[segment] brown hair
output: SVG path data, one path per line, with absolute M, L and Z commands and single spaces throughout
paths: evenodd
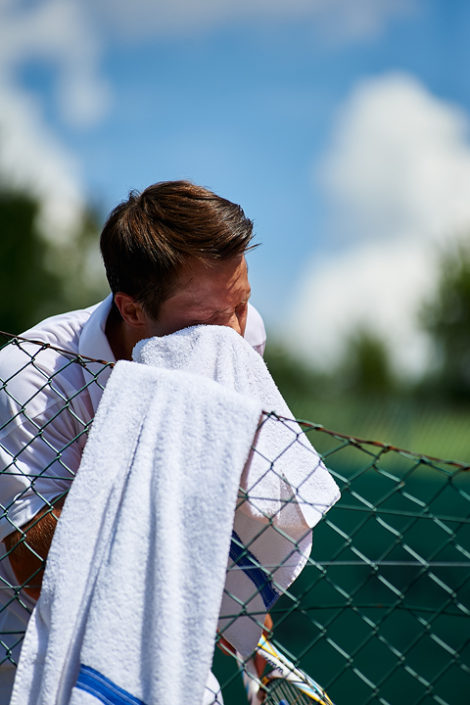
M 168 297 L 178 272 L 188 259 L 193 258 L 210 261 L 225 260 L 244 253 L 249 248 L 252 237 L 253 223 L 245 215 L 241 207 L 204 188 L 187 181 L 168 181 L 151 185 L 141 193 L 131 192 L 128 200 L 118 205 L 111 213 L 102 231 L 100 245 L 108 280 L 113 293 L 121 291 L 130 295 L 142 304 L 150 316 L 157 317 L 160 304 Z

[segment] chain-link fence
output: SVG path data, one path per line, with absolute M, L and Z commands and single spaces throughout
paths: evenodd
M 465 705 L 470 699 L 470 471 L 466 465 L 413 454 L 381 443 L 344 436 L 311 423 L 299 422 L 299 427 L 269 413 L 269 419 L 292 430 L 292 445 L 307 437 L 320 454 L 341 489 L 341 497 L 315 528 L 313 549 L 299 577 L 290 587 L 281 589 L 278 565 L 257 565 L 250 545 L 233 538 L 230 559 L 231 571 L 253 571 L 251 600 L 244 604 L 231 599 L 224 625 L 243 615 L 262 626 L 267 605 L 274 624 L 271 640 L 293 663 L 322 684 L 335 704 L 354 703 Z M 41 343 L 14 338 L 0 351 L 0 445 L 1 467 L 0 492 L 3 549 L 0 558 L 0 663 L 15 665 L 22 637 L 41 579 L 42 551 L 31 538 L 39 521 L 49 522 L 51 528 L 78 465 L 99 398 L 112 365 Z M 227 705 L 246 702 L 240 675 L 240 663 L 217 648 L 213 665 Z M 282 532 L 271 519 L 260 528 L 256 541 L 264 531 Z M 298 543 L 294 542 L 283 567 L 300 551 Z M 265 605 L 260 610 L 256 597 Z M 276 458 L 270 466 L 276 472 Z

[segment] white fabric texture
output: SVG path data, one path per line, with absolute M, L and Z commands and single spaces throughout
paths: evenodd
M 136 361 L 167 369 L 181 369 L 213 379 L 226 388 L 260 403 L 264 410 L 286 418 L 281 421 L 273 416 L 265 419 L 258 434 L 250 462 L 245 466 L 234 524 L 235 539 L 231 547 L 231 559 L 221 609 L 220 630 L 245 658 L 257 644 L 266 612 L 281 593 L 286 590 L 303 568 L 310 554 L 312 542 L 312 529 L 324 514 L 340 497 L 339 489 L 318 455 L 293 418 L 261 357 L 231 328 L 220 326 L 194 326 L 167 336 L 140 341 L 134 348 L 133 356 Z M 239 614 L 241 603 L 245 606 L 248 615 L 232 617 Z M 251 565 L 247 565 L 246 552 L 250 554 Z M 254 583 L 253 576 L 258 576 L 258 583 Z M 273 579 L 262 569 L 267 568 Z
M 0 351 L 0 384 L 6 382 L 5 388 L 0 390 L 0 464 L 7 471 L 0 475 L 0 540 L 33 518 L 44 505 L 69 489 L 71 480 L 78 469 L 87 437 L 85 431 L 93 419 L 111 370 L 105 363 L 89 362 L 85 367 L 70 361 L 76 354 L 109 362 L 116 362 L 105 333 L 105 328 L 112 301 L 110 296 L 95 306 L 50 317 L 24 333 L 24 337 L 69 351 L 70 355 L 31 343 L 7 346 Z M 14 646 L 28 621 L 35 601 L 23 593 L 20 601 L 15 598 L 15 580 L 8 558 L 0 562 L 0 580 L 4 586 L 0 593 L 0 631 L 5 647 L 0 646 L 0 662 L 12 648 L 14 660 L 19 657 L 19 647 Z M 254 307 L 249 306 L 245 335 L 248 342 L 261 354 L 264 349 L 266 336 L 263 321 Z M 53 384 L 47 382 L 53 376 Z
M 247 459 L 260 416 L 260 404 L 199 376 L 120 361 L 113 371 L 100 404 L 78 473 L 67 499 L 52 542 L 39 601 L 30 620 L 22 650 L 11 705 L 90 705 L 98 700 L 75 685 L 81 663 L 96 670 L 144 703 L 166 705 L 201 704 L 209 672 L 241 471 Z
M 0 462 L 6 472 L 0 475 L 0 539 L 4 538 L 16 528 L 25 524 L 48 502 L 69 489 L 71 481 L 79 465 L 86 438 L 84 431 L 94 415 L 96 408 L 90 394 L 91 387 L 85 388 L 85 369 L 76 363 L 70 364 L 70 357 L 50 348 L 41 348 L 36 344 L 22 342 L 19 346 L 9 345 L 0 351 L 0 381 L 7 383 L 0 393 Z M 48 318 L 24 334 L 29 339 L 36 340 L 68 350 L 72 355 L 93 353 L 95 357 L 114 360 L 103 331 L 109 306 L 106 301 L 97 306 Z M 5 646 L 0 646 L 0 661 L 12 650 L 13 660 L 18 661 L 20 633 L 25 630 L 35 601 L 22 591 L 21 599 L 17 599 L 17 582 L 7 557 L 0 560 L 0 580 L 3 588 L 0 592 L 0 626 L 1 640 Z M 14 671 L 5 663 L 0 666 L 0 672 L 5 670 L 4 678 L 13 681 Z M 109 373 L 102 364 L 99 379 L 104 385 Z M 54 380 L 52 385 L 46 381 L 53 376 Z M 88 341 L 88 346 L 82 344 L 85 337 Z M 100 391 L 98 384 L 94 382 L 93 387 Z M 63 403 L 69 397 L 69 405 Z
M 69 488 L 71 475 L 78 469 L 86 438 L 83 434 L 76 443 L 69 443 L 73 438 L 80 435 L 93 419 L 111 368 L 100 362 L 90 362 L 84 367 L 70 362 L 71 356 L 80 355 L 110 362 L 116 362 L 105 333 L 105 326 L 112 302 L 110 295 L 96 306 L 50 317 L 24 333 L 24 337 L 67 350 L 69 356 L 50 348 L 40 350 L 36 344 L 23 343 L 3 348 L 0 352 L 0 382 L 6 382 L 6 391 L 0 392 L 0 461 L 3 467 L 14 466 L 14 472 L 0 476 L 0 505 L 8 510 L 0 519 L 0 540 L 32 518 L 44 505 L 44 501 L 50 501 Z M 246 341 L 262 355 L 266 338 L 262 317 L 252 305 L 248 307 Z M 46 478 L 35 480 L 35 491 L 30 489 L 31 477 L 39 477 L 47 466 Z M 53 384 L 47 382 L 52 376 Z M 35 364 L 30 364 L 33 355 Z M 60 463 L 56 458 L 60 452 Z
M 36 344 L 23 342 L 19 346 L 10 345 L 0 350 L 0 379 L 6 381 L 6 388 L 0 395 L 0 420 L 3 428 L 0 434 L 0 459 L 5 467 L 13 465 L 15 472 L 1 477 L 0 488 L 0 502 L 9 512 L 0 519 L 0 538 L 4 538 L 15 526 L 20 526 L 31 519 L 44 505 L 45 500 L 50 501 L 59 494 L 69 489 L 71 473 L 77 470 L 86 437 L 82 436 L 80 440 L 71 444 L 71 440 L 82 432 L 95 412 L 88 388 L 77 394 L 85 385 L 84 370 L 80 365 L 70 363 L 70 357 L 50 348 L 42 349 Z M 24 334 L 28 338 L 66 349 L 73 355 L 79 354 L 81 332 L 90 322 L 90 317 L 99 315 L 99 311 L 88 309 L 50 318 Z M 63 411 L 65 399 L 71 399 L 69 407 Z M 31 487 L 31 477 L 40 478 L 35 480 L 35 492 Z M 39 476 L 48 468 L 45 479 Z M 58 453 L 62 453 L 61 462 L 57 460 Z M 43 429 L 43 433 L 38 435 L 38 429 Z M 53 377 L 52 385 L 47 382 Z M 54 418 L 53 424 L 46 423 Z

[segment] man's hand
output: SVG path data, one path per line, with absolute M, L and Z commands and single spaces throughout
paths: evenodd
M 40 593 L 45 563 L 50 547 L 55 529 L 66 497 L 62 497 L 56 501 L 52 502 L 53 508 L 49 507 L 41 509 L 32 520 L 6 537 L 4 541 L 6 548 L 9 553 L 9 559 L 19 585 L 24 589 L 27 594 L 37 600 Z

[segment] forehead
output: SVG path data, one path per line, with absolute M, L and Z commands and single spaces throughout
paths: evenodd
M 223 261 L 192 260 L 182 268 L 175 281 L 173 291 L 169 298 L 174 302 L 178 300 L 183 301 L 187 304 L 202 305 L 207 303 L 228 302 L 239 297 L 243 298 L 249 295 L 250 289 L 248 278 L 248 271 L 245 257 L 242 255 Z

